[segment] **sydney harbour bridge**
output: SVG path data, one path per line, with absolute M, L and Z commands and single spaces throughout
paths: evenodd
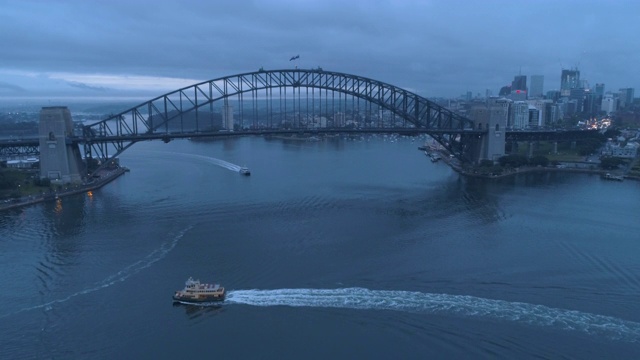
M 95 158 L 106 164 L 137 142 L 155 140 L 169 141 L 182 138 L 285 135 L 304 136 L 338 133 L 395 133 L 407 135 L 428 134 L 460 162 L 473 163 L 500 153 L 504 154 L 505 140 L 553 140 L 580 132 L 536 131 L 506 131 L 506 123 L 481 123 L 475 122 L 417 94 L 387 83 L 355 75 L 317 69 L 264 70 L 222 77 L 196 84 L 167 93 L 94 123 L 82 126 L 82 131 L 64 132 L 64 142 L 67 147 L 82 149 L 85 158 Z M 40 154 L 42 138 L 0 142 L 0 155 Z

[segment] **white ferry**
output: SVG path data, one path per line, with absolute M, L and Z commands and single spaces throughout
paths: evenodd
M 607 173 L 602 176 L 605 180 L 623 181 L 624 179 L 624 177 L 620 175 L 615 175 L 608 173 Z
M 185 283 L 185 289 L 176 291 L 172 299 L 177 302 L 193 302 L 197 303 L 202 302 L 223 301 L 225 297 L 225 288 L 217 284 L 208 284 L 202 283 L 198 280 L 194 280 L 191 276 Z

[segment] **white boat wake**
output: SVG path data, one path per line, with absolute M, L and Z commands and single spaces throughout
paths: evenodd
M 587 334 L 606 337 L 612 339 L 633 342 L 640 342 L 640 323 L 620 319 L 613 317 L 519 302 L 512 302 L 468 296 L 401 291 L 370 290 L 363 288 L 344 288 L 340 289 L 287 289 L 265 290 L 233 290 L 228 292 L 225 303 L 243 304 L 257 306 L 278 306 L 389 310 L 433 314 L 441 314 L 468 317 L 477 317 L 522 323 L 530 325 L 555 327 L 566 330 L 582 332 Z
M 237 172 L 241 169 L 241 166 L 219 159 L 207 156 L 195 154 L 183 153 L 172 152 L 164 151 L 151 151 L 149 150 L 145 151 L 141 151 L 142 152 L 161 154 L 167 154 L 178 155 L 180 156 L 203 160 L 208 163 L 213 164 L 232 171 Z
M 63 303 L 75 297 L 91 293 L 108 287 L 123 281 L 145 269 L 164 258 L 170 251 L 174 249 L 178 242 L 184 235 L 188 231 L 193 227 L 191 225 L 177 234 L 170 240 L 164 243 L 158 248 L 153 251 L 140 260 L 128 266 L 114 274 L 97 283 L 92 287 L 74 293 L 64 298 L 50 301 L 46 303 L 17 310 L 8 314 L 0 315 L 0 319 L 20 313 L 37 309 L 41 309 L 50 310 L 54 305 Z
M 234 164 L 228 162 L 220 159 L 215 158 L 202 155 L 182 153 L 180 153 L 180 155 L 201 159 L 212 164 L 225 168 L 232 171 L 238 172 L 241 168 L 241 166 Z

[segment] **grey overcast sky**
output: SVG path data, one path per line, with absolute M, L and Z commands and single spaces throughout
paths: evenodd
M 561 69 L 577 67 L 592 88 L 596 83 L 605 83 L 607 92 L 626 87 L 640 88 L 640 39 L 640 0 L 588 0 L 425 0 L 421 1 L 399 0 L 182 0 L 178 1 L 114 0 L 0 0 L 0 97 L 77 96 L 156 96 L 197 82 L 260 69 L 316 68 L 359 75 L 390 83 L 428 97 L 454 97 L 469 91 L 484 94 L 487 88 L 495 94 L 516 75 L 544 75 L 544 91 L 559 88 Z M 299 61 L 289 61 L 290 57 L 300 54 Z

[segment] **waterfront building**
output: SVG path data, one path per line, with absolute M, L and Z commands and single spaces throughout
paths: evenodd
M 605 88 L 605 84 L 603 83 L 596 83 L 595 88 L 595 92 L 596 96 L 602 98 L 604 95 Z
M 623 158 L 634 159 L 638 154 L 638 150 L 639 146 L 638 143 L 633 142 L 629 142 L 623 146 L 620 144 L 608 144 L 603 154 L 604 155 Z
M 528 95 L 529 95 L 529 98 L 542 98 L 543 96 L 543 90 L 544 76 L 542 75 L 532 75 L 531 78 L 531 84 Z

